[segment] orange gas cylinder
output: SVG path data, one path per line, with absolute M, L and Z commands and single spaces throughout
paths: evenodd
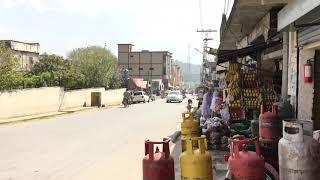
M 262 104 L 261 109 L 261 113 L 259 117 L 259 140 L 262 142 L 270 142 L 276 144 L 277 144 L 280 138 L 280 132 L 281 130 L 280 125 L 281 121 L 278 118 L 277 110 L 277 106 L 275 105 L 272 106 L 272 112 L 266 112 Z
M 165 139 L 164 138 L 162 142 L 152 142 L 148 140 L 145 141 L 145 156 L 143 160 L 143 180 L 175 180 L 174 162 L 173 158 L 170 155 L 169 145 L 170 139 Z M 156 144 L 161 144 L 163 148 L 162 152 L 160 152 L 158 147 L 157 146 L 155 153 L 154 150 L 154 145 Z
M 228 160 L 228 164 L 230 175 L 232 180 L 265 180 L 265 170 L 264 161 L 263 157 L 260 156 L 260 149 L 259 144 L 257 138 L 255 138 L 247 140 L 242 136 L 235 136 L 229 140 L 230 144 L 230 156 Z M 247 151 L 244 145 L 248 144 L 254 142 L 256 147 L 256 152 L 251 151 Z

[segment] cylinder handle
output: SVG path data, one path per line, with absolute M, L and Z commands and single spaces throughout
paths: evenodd
M 187 137 L 189 138 L 185 139 L 186 143 L 186 152 L 189 154 L 193 154 L 194 150 L 195 150 L 193 146 L 193 142 L 197 142 L 197 147 L 198 147 L 201 154 L 204 154 L 207 150 L 207 144 L 206 137 L 207 136 L 203 135 L 200 137 Z
M 170 156 L 169 144 L 170 140 L 169 138 L 163 138 L 163 141 L 158 142 L 154 141 L 146 140 L 145 143 L 145 156 L 148 155 L 149 155 L 149 159 L 153 160 L 154 158 L 154 153 L 158 153 L 159 153 L 159 149 L 157 146 L 156 151 L 157 152 L 154 152 L 154 145 L 158 144 L 162 144 L 163 149 L 162 150 L 163 153 L 164 151 L 165 157 L 167 160 Z
M 259 157 L 261 155 L 260 146 L 258 140 L 258 138 L 256 137 L 249 139 L 244 139 L 246 138 L 242 135 L 237 135 L 229 139 L 230 147 L 230 155 L 235 158 L 239 158 L 239 152 L 240 150 L 244 151 L 244 146 L 248 144 L 253 143 L 255 144 L 256 153 Z
M 185 122 L 188 118 L 191 122 L 193 119 L 193 113 L 191 112 L 183 112 L 182 115 L 182 121 Z

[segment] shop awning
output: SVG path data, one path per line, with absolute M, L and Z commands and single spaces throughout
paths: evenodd
M 233 61 L 237 59 L 237 58 L 241 58 L 250 55 L 255 56 L 257 52 L 261 51 L 268 48 L 275 46 L 281 43 L 282 41 L 283 40 L 278 40 L 276 41 L 271 41 L 259 43 L 239 49 L 231 50 L 218 50 L 218 59 L 217 64 L 223 63 L 229 61 Z
M 133 83 L 136 88 L 145 89 L 146 87 L 143 82 L 143 80 L 134 78 L 131 79 Z

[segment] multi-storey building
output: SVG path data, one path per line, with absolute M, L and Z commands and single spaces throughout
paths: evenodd
M 1 40 L 0 42 L 3 43 L 4 43 L 5 47 L 9 48 L 13 50 L 15 55 L 19 60 L 20 61 L 21 69 L 27 71 L 33 66 L 33 64 L 39 61 L 39 57 L 40 45 L 39 43 L 29 43 L 11 40 Z
M 179 65 L 173 64 L 172 66 L 172 70 L 171 74 L 172 72 L 171 80 L 172 86 L 175 88 L 181 88 L 182 84 L 182 78 L 181 69 Z
M 132 47 L 135 45 L 129 44 L 118 44 L 118 67 L 121 69 L 127 69 L 129 72 L 129 78 L 137 78 L 149 81 L 161 80 L 163 83 L 166 89 L 170 86 L 171 73 L 172 55 L 169 51 L 150 51 L 146 50 L 138 51 L 132 51 Z

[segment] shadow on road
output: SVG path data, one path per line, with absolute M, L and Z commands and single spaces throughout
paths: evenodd
M 175 144 L 175 146 L 172 152 L 172 155 L 174 159 L 175 175 L 175 180 L 179 180 L 181 179 L 180 174 L 180 168 L 179 157 L 181 153 L 181 140 L 180 136 L 176 139 Z

